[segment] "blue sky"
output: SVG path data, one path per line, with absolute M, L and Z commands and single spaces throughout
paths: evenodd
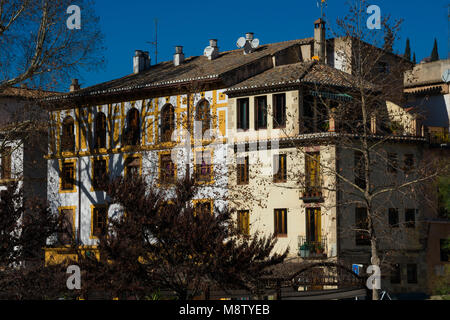
M 100 24 L 105 37 L 106 50 L 104 54 L 107 62 L 105 69 L 98 72 L 82 73 L 82 86 L 84 87 L 124 76 L 132 72 L 132 57 L 136 48 L 149 51 L 154 64 L 154 47 L 146 42 L 154 40 L 154 19 L 158 18 L 158 61 L 171 60 L 175 45 L 184 45 L 185 56 L 201 55 L 210 38 L 217 38 L 220 51 L 236 49 L 236 40 L 247 32 L 253 32 L 262 44 L 309 37 L 313 37 L 313 23 L 320 15 L 316 0 L 239 1 L 235 0 L 219 1 L 204 0 L 186 1 L 173 0 L 159 1 L 129 0 L 125 1 L 113 0 L 96 0 L 96 11 L 100 18 Z M 418 61 L 430 55 L 435 37 L 438 41 L 439 56 L 446 59 L 448 50 L 447 45 L 448 33 L 447 8 L 448 0 L 409 1 L 403 0 L 391 1 L 379 0 L 368 3 L 380 6 L 382 15 L 390 13 L 393 18 L 400 18 L 404 20 L 400 34 L 401 38 L 394 47 L 394 51 L 404 53 L 406 37 L 410 37 L 412 52 L 415 52 Z M 346 0 L 328 0 L 326 14 L 329 20 L 334 23 L 337 17 L 345 16 L 348 8 Z

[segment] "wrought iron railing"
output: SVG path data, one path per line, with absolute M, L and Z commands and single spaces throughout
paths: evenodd
M 327 240 L 325 235 L 321 237 L 320 241 L 312 241 L 303 236 L 298 236 L 298 255 L 303 258 L 327 258 Z

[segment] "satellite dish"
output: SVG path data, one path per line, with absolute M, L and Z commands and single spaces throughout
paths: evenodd
M 239 48 L 243 48 L 245 46 L 246 42 L 246 41 L 245 37 L 240 37 L 237 41 L 237 47 Z
M 449 83 L 450 81 L 450 69 L 448 69 L 444 71 L 442 75 L 442 79 L 445 83 Z
M 209 46 L 205 48 L 204 51 L 204 56 L 210 57 L 212 54 L 214 50 L 215 49 L 210 46 Z
M 251 45 L 253 49 L 254 49 L 258 48 L 260 43 L 259 39 L 254 39 L 251 41 Z

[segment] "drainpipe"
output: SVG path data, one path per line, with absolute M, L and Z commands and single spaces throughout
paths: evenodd
M 77 239 L 77 243 L 79 247 L 82 243 L 81 240 L 81 159 L 79 150 L 81 147 L 81 133 L 82 135 L 81 128 L 82 130 L 81 125 L 80 109 L 78 109 L 78 140 L 78 148 L 77 152 L 78 162 L 78 222 Z

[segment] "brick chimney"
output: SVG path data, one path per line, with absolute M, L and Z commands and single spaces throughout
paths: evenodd
M 80 85 L 78 81 L 78 79 L 72 79 L 72 81 L 70 87 L 70 92 L 74 92 L 75 91 L 80 90 Z
M 218 40 L 216 39 L 210 39 L 209 42 L 209 46 L 205 48 L 204 52 L 204 56 L 206 56 L 209 60 L 213 60 L 214 59 L 218 56 L 219 52 L 219 49 L 217 45 Z
M 150 68 L 151 61 L 150 58 L 148 51 L 146 51 L 136 50 L 133 59 L 133 70 L 134 74 L 136 74 L 146 70 Z
M 176 46 L 175 49 L 175 53 L 173 57 L 173 62 L 175 66 L 177 66 L 184 62 L 184 59 L 183 46 Z
M 319 61 L 325 63 L 325 51 L 326 47 L 325 30 L 325 21 L 320 18 L 314 22 L 314 56 L 318 57 Z

